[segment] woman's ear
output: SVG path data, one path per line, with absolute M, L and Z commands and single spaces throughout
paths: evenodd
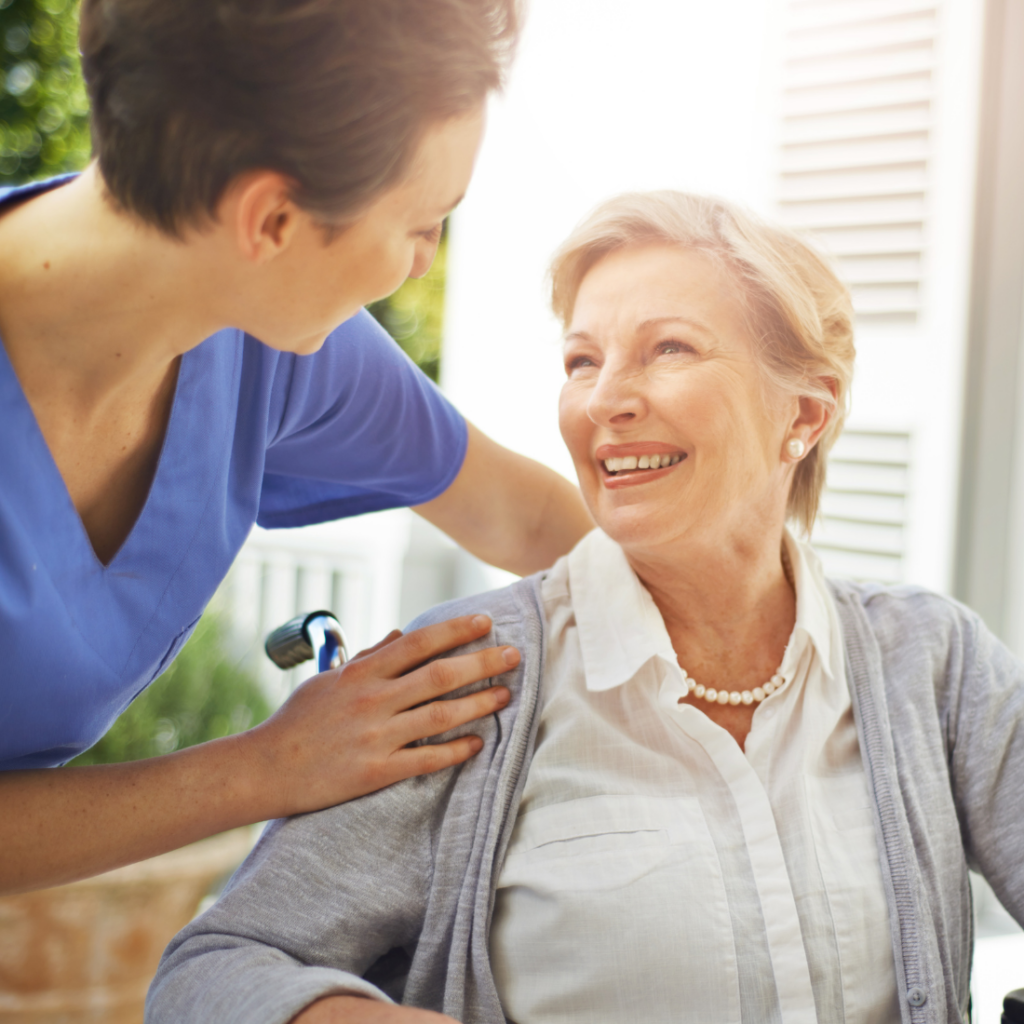
M 296 233 L 301 212 L 293 201 L 291 185 L 286 176 L 270 171 L 257 171 L 242 177 L 230 186 L 218 212 L 222 221 L 233 222 L 234 233 L 240 254 L 247 261 L 261 266 L 289 247 Z
M 833 396 L 833 402 L 829 402 L 813 396 L 803 395 L 798 398 L 798 413 L 791 423 L 787 436 L 787 441 L 797 439 L 803 442 L 804 451 L 810 451 L 819 439 L 831 420 L 835 406 L 835 399 L 837 392 L 837 385 L 835 379 L 822 377 L 821 381 Z

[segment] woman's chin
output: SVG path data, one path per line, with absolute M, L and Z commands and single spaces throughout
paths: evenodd
M 679 521 L 664 509 L 655 509 L 644 507 L 644 503 L 630 504 L 619 504 L 609 508 L 606 502 L 604 506 L 592 510 L 596 522 L 603 532 L 625 549 L 636 548 L 651 549 L 679 534 Z

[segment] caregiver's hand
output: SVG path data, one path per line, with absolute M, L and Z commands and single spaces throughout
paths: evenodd
M 391 1004 L 368 998 L 345 995 L 325 998 L 309 1006 L 292 1019 L 288 1024 L 459 1024 L 454 1019 L 446 1015 L 427 1010 Z
M 160 757 L 124 764 L 0 773 L 0 894 L 69 882 L 164 852 L 231 828 L 337 804 L 411 776 L 437 770 L 465 761 L 482 747 L 474 735 L 411 749 L 408 745 L 496 711 L 509 701 L 505 687 L 492 687 L 456 699 L 434 701 L 463 686 L 502 674 L 519 663 L 519 653 L 512 648 L 492 648 L 423 664 L 433 657 L 487 635 L 491 621 L 484 616 L 465 616 L 402 635 L 395 632 L 339 670 L 323 673 L 302 684 L 274 716 L 250 731 Z
M 396 631 L 337 670 L 322 673 L 305 682 L 268 721 L 238 738 L 249 745 L 255 786 L 273 785 L 281 804 L 267 817 L 278 817 L 315 810 L 361 796 L 408 777 L 433 772 L 467 760 L 483 746 L 479 737 L 467 736 L 444 743 L 409 748 L 409 743 L 442 733 L 500 709 L 509 701 L 506 687 L 494 687 L 452 700 L 434 700 L 460 687 L 507 672 L 520 662 L 519 652 L 510 647 L 488 649 L 422 664 L 428 659 L 485 634 L 491 621 L 483 615 L 447 621 L 406 635 Z

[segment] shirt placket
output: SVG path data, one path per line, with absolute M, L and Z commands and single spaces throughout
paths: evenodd
M 661 687 L 659 702 L 681 729 L 702 747 L 729 788 L 739 815 L 763 916 L 782 1020 L 786 1024 L 816 1024 L 817 1019 L 809 968 L 795 899 L 784 857 L 780 836 L 767 792 L 759 777 L 734 739 L 699 710 L 677 702 L 683 693 L 682 679 L 670 672 Z

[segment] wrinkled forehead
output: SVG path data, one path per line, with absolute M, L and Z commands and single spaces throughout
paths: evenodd
M 566 342 L 588 338 L 640 336 L 675 325 L 714 339 L 747 332 L 747 305 L 744 294 L 733 273 L 721 260 L 701 251 L 668 245 L 647 245 L 619 249 L 602 257 L 587 270 L 579 284 L 565 336 Z

